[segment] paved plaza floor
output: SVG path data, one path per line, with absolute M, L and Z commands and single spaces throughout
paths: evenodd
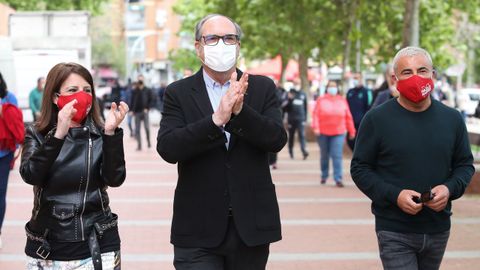
M 272 270 L 305 270 L 336 269 L 347 270 L 382 269 L 378 254 L 378 250 L 374 228 L 374 218 L 370 211 L 370 202 L 354 185 L 349 174 L 350 160 L 348 154 L 344 161 L 344 176 L 345 188 L 337 188 L 331 180 L 322 187 L 319 182 L 319 152 L 316 144 L 308 143 L 310 155 L 307 160 L 301 160 L 300 150 L 296 149 L 297 159 L 291 160 L 285 147 L 279 155 L 278 169 L 272 171 L 280 206 L 283 234 L 283 240 L 271 245 L 271 253 L 267 269 Z M 176 183 L 176 165 L 168 164 L 159 157 L 155 149 L 158 125 L 151 128 L 153 147 L 137 153 L 135 141 L 127 135 L 124 139 L 127 170 L 127 178 L 124 186 L 109 189 L 112 210 L 119 214 L 119 226 L 122 242 L 122 269 L 130 270 L 163 269 L 172 269 L 173 249 L 169 242 L 173 196 Z M 466 196 L 454 202 L 453 226 L 450 239 L 441 269 L 450 270 L 480 269 L 480 196 Z M 22 181 L 16 168 L 10 175 L 7 199 L 7 211 L 2 236 L 4 247 L 0 251 L 0 270 L 24 269 L 25 256 L 23 251 L 26 237 L 23 228 L 31 213 L 33 192 L 31 187 Z

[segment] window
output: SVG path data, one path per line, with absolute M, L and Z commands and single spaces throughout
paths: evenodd
M 145 7 L 142 5 L 128 5 L 128 8 L 126 13 L 125 24 L 125 28 L 128 30 L 135 30 L 144 29 L 145 27 Z

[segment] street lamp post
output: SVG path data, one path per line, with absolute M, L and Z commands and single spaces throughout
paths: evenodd
M 126 70 L 127 78 L 129 78 L 132 74 L 132 61 L 135 53 L 138 49 L 141 43 L 146 37 L 156 35 L 158 34 L 154 32 L 147 32 L 142 34 L 136 38 L 131 47 L 131 48 L 128 47 L 128 43 L 127 42 L 127 47 Z
M 125 0 L 125 11 L 124 15 L 125 29 L 125 42 L 126 46 L 125 53 L 125 67 L 126 71 L 125 71 L 127 79 L 131 77 L 132 73 L 132 63 L 135 53 L 138 49 L 142 41 L 148 36 L 157 35 L 156 30 L 145 30 L 141 31 L 141 34 L 137 36 L 132 45 L 129 47 L 129 37 L 128 30 L 130 30 L 128 15 L 130 10 L 130 0 Z

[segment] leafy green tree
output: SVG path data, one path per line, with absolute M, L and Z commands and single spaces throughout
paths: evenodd
M 190 69 L 194 72 L 200 68 L 200 62 L 196 56 L 196 52 L 194 50 L 186 49 L 176 49 L 178 50 L 170 51 L 169 54 L 168 59 L 173 62 L 173 69 L 178 72 L 182 72 L 186 69 Z
M 177 34 L 183 37 L 189 37 L 191 41 L 192 46 L 194 42 L 194 31 L 195 25 L 201 18 L 207 14 L 215 12 L 215 6 L 211 3 L 209 3 L 204 0 L 179 0 L 173 8 L 176 13 L 182 16 L 182 22 L 180 30 Z M 197 57 L 195 51 L 192 49 L 181 48 L 174 50 L 170 50 L 168 58 L 173 64 L 173 69 L 178 72 L 181 72 L 186 69 L 190 69 L 195 72 L 199 68 L 201 64 Z
M 293 1 L 283 0 L 279 0 L 274 3 L 272 1 L 264 0 L 253 1 L 245 0 L 238 0 L 234 2 L 229 2 L 218 0 L 205 1 L 210 5 L 210 12 L 217 12 L 234 18 L 242 27 L 245 33 L 244 39 L 242 41 L 242 50 L 247 59 L 273 57 L 280 54 L 282 61 L 282 75 L 289 60 L 295 57 L 299 62 L 302 81 L 302 86 L 307 87 L 307 60 L 311 55 L 311 51 L 318 46 L 318 37 L 325 35 L 328 28 L 329 22 L 328 10 L 334 9 L 336 6 L 328 1 L 312 0 Z M 195 9 L 190 11 L 195 13 Z
M 112 13 L 106 12 L 112 8 L 112 3 L 104 3 L 98 15 L 94 16 L 90 19 L 90 34 L 92 46 L 92 62 L 93 66 L 110 66 L 118 72 L 120 76 L 124 77 L 126 74 L 126 53 L 125 40 L 120 36 L 112 36 L 112 29 L 119 29 L 124 26 L 122 25 L 124 21 L 112 19 Z
M 208 13 L 218 13 L 233 17 L 241 26 L 245 33 L 242 43 L 242 52 L 246 59 L 254 59 L 271 58 L 277 55 L 282 56 L 283 71 L 289 59 L 297 59 L 300 64 L 300 70 L 303 86 L 306 86 L 307 70 L 307 59 L 314 57 L 319 61 L 353 66 L 357 50 L 363 55 L 362 67 L 379 68 L 379 64 L 389 62 L 402 46 L 405 15 L 405 4 L 407 0 L 380 1 L 376 0 L 300 0 L 296 1 L 280 0 L 275 1 L 263 0 L 239 0 L 233 1 L 211 0 L 181 0 L 177 6 L 177 12 L 184 17 L 184 25 L 189 26 L 182 29 L 193 34 L 194 23 Z M 452 48 L 458 50 L 464 47 L 465 41 L 455 39 L 456 28 L 454 23 L 456 11 L 469 14 L 473 22 L 478 22 L 480 15 L 480 0 L 448 1 L 421 0 L 419 7 L 419 45 L 430 51 L 436 66 L 446 67 L 456 62 L 456 55 L 452 53 Z M 354 49 L 352 45 L 360 41 L 360 48 Z M 358 20 L 361 26 L 358 30 L 355 25 Z M 313 56 L 313 51 L 318 52 Z
M 22 11 L 30 11 L 53 10 L 87 10 L 97 15 L 100 11 L 103 3 L 110 1 L 108 0 L 0 0 L 0 2 L 6 3 L 11 7 L 17 10 Z

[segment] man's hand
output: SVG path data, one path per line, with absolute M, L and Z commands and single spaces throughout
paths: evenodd
M 239 97 L 234 106 L 232 110 L 232 111 L 234 115 L 238 115 L 241 111 L 243 107 L 244 96 L 245 96 L 248 86 L 248 75 L 247 73 L 243 73 L 243 74 L 239 81 L 237 82 L 235 82 L 235 87 L 237 87 L 239 91 Z
M 420 211 L 422 210 L 423 205 L 420 203 L 416 203 L 413 201 L 413 197 L 418 196 L 416 197 L 420 197 L 421 194 L 417 192 L 412 190 L 408 190 L 404 189 L 400 193 L 397 199 L 397 204 L 400 209 L 406 213 L 410 214 L 411 215 L 415 215 Z
M 237 73 L 233 72 L 230 79 L 230 87 L 222 98 L 219 105 L 217 109 L 212 116 L 213 123 L 219 127 L 223 126 L 230 120 L 232 112 L 233 112 L 233 108 L 239 97 L 240 88 L 237 81 L 236 82 Z
M 58 119 L 56 131 L 54 135 L 54 137 L 58 138 L 59 139 L 64 139 L 67 134 L 69 129 L 71 125 L 73 116 L 75 115 L 77 111 L 74 107 L 74 106 L 78 101 L 75 99 L 68 103 L 59 111 L 58 115 Z
M 449 189 L 444 185 L 438 185 L 432 189 L 432 194 L 435 194 L 434 195 L 433 199 L 425 203 L 425 207 L 426 206 L 437 212 L 444 210 L 448 202 L 450 195 Z

